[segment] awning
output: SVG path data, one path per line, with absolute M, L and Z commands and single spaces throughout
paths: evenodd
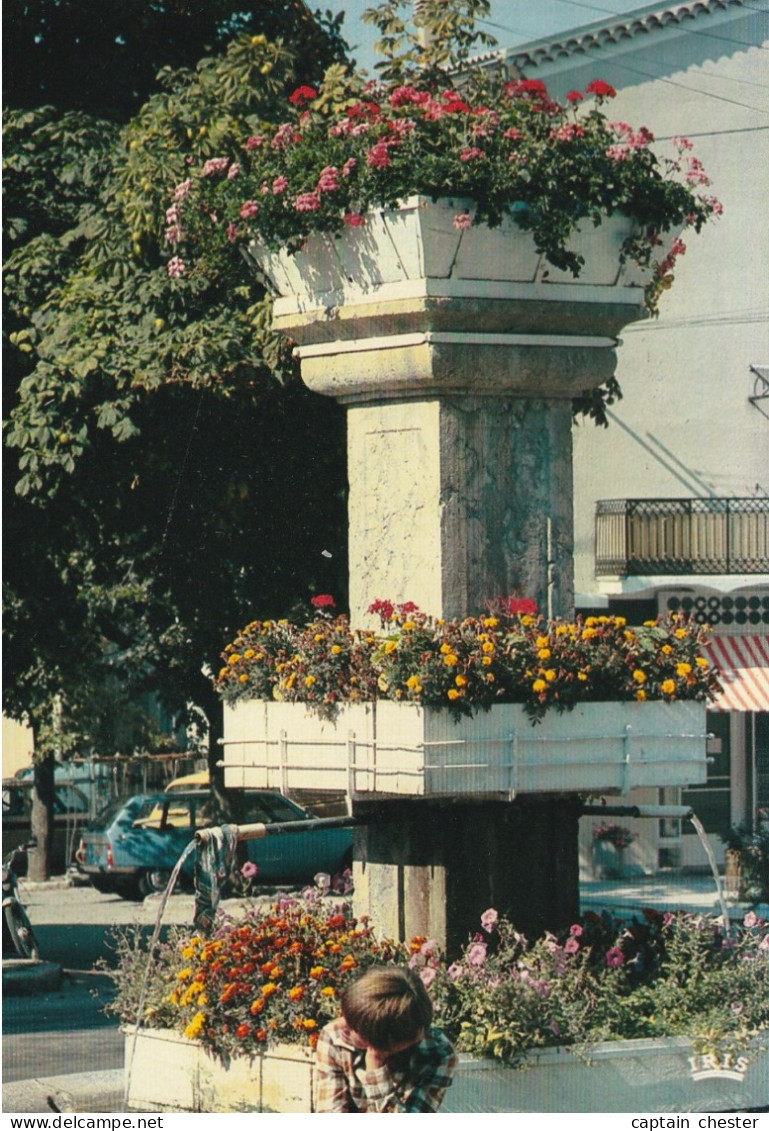
M 706 648 L 711 660 L 718 668 L 723 689 L 714 703 L 709 705 L 711 709 L 729 711 L 769 711 L 769 636 L 713 636 L 708 642 Z

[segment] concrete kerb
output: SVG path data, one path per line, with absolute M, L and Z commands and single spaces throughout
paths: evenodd
M 2 1085 L 2 1110 L 6 1113 L 49 1113 L 54 1112 L 115 1113 L 124 1111 L 124 1069 L 88 1072 L 44 1078 L 33 1078 Z

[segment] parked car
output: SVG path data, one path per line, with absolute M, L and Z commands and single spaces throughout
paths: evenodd
M 186 792 L 177 789 L 160 795 L 140 795 L 108 805 L 84 831 L 77 854 L 79 865 L 97 890 L 130 899 L 141 898 L 152 892 L 164 890 L 174 866 L 199 828 L 209 827 L 214 823 L 211 792 L 207 788 Z M 349 866 L 352 855 L 352 830 L 345 828 L 310 828 L 306 831 L 245 842 L 248 859 L 259 867 L 255 883 L 307 882 L 318 872 L 336 873 Z M 247 790 L 244 795 L 246 816 L 243 823 L 271 823 L 291 821 L 310 821 L 312 814 L 279 793 Z M 186 860 L 181 873 L 181 881 L 191 882 L 194 866 L 194 852 Z

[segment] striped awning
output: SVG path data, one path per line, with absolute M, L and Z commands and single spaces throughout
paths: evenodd
M 708 641 L 707 650 L 711 660 L 718 668 L 723 689 L 714 704 L 710 704 L 711 709 L 730 711 L 769 711 L 769 636 L 714 636 Z

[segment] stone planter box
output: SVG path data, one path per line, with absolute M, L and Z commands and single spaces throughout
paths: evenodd
M 706 781 L 704 703 L 588 703 L 563 714 L 550 712 L 534 727 L 521 705 L 499 705 L 456 723 L 448 712 L 390 701 L 342 706 L 333 721 L 320 718 L 303 704 L 248 701 L 224 707 L 224 761 L 226 786 L 289 791 L 293 789 L 346 790 L 351 798 L 464 796 L 511 799 L 523 793 L 581 792 L 624 793 L 637 786 L 687 785 Z
M 441 1113 L 584 1112 L 635 1112 L 648 1110 L 651 1100 L 654 1112 L 731 1111 L 760 1106 L 769 1094 L 769 1056 L 757 1054 L 721 1063 L 696 1055 L 689 1040 L 677 1039 L 605 1042 L 593 1048 L 589 1066 L 566 1050 L 548 1049 L 530 1056 L 522 1072 L 492 1061 L 461 1056 L 455 1078 L 444 1101 Z M 226 1068 L 195 1043 L 169 1031 L 143 1030 L 139 1032 L 127 1094 L 129 1111 L 160 1111 L 312 1113 L 313 1055 L 295 1046 L 281 1046 L 253 1060 L 235 1060 Z M 133 1033 L 126 1033 L 126 1059 L 129 1063 Z

